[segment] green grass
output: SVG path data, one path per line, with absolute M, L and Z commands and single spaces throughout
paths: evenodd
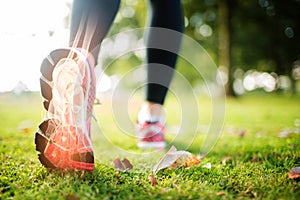
M 156 175 L 158 186 L 151 186 L 148 177 L 153 166 L 162 154 L 153 154 L 145 155 L 135 147 L 134 140 L 129 136 L 124 136 L 115 124 L 111 111 L 109 100 L 103 99 L 103 105 L 95 107 L 101 129 L 93 131 L 99 133 L 94 138 L 95 154 L 97 159 L 94 173 L 59 173 L 47 170 L 39 163 L 35 150 L 33 134 L 43 117 L 40 95 L 34 93 L 17 96 L 10 94 L 0 94 L 0 199 L 298 199 L 300 195 L 300 181 L 289 179 L 287 174 L 293 167 L 300 166 L 300 134 L 292 133 L 283 138 L 279 137 L 279 133 L 287 128 L 291 130 L 295 128 L 295 120 L 300 118 L 300 97 L 269 95 L 250 95 L 235 99 L 226 99 L 226 116 L 223 133 L 210 153 L 201 160 L 201 164 L 187 169 L 179 168 L 175 170 L 164 169 Z M 171 126 L 180 123 L 178 104 L 174 98 L 170 96 L 166 109 L 167 115 Z M 128 157 L 134 166 L 133 170 L 117 174 L 113 167 L 112 161 L 116 156 Z M 199 99 L 201 123 L 205 125 L 210 122 L 205 116 L 210 116 L 209 99 Z M 200 132 L 195 138 L 193 144 L 187 149 L 197 155 L 204 137 Z M 220 161 L 226 156 L 232 157 L 224 164 Z M 19 127 L 25 121 L 29 130 Z M 203 167 L 206 163 L 211 163 L 211 170 Z M 132 105 L 131 110 L 137 111 L 137 107 Z M 167 140 L 171 140 L 176 136 L 170 135 Z M 180 147 L 180 142 L 175 142 L 176 147 Z M 130 118 L 134 119 L 134 112 Z M 108 138 L 109 142 L 103 139 Z M 136 105 L 140 101 L 136 100 Z M 245 133 L 242 137 L 241 133 Z

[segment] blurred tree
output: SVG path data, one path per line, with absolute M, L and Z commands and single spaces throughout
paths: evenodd
M 293 80 L 291 75 L 293 63 L 300 58 L 300 29 L 300 0 L 289 0 L 285 1 L 273 0 L 244 1 L 240 0 L 230 0 L 231 17 L 230 21 L 232 29 L 232 64 L 234 68 L 243 68 L 244 70 L 255 69 L 263 71 L 274 72 L 278 75 L 288 75 Z
M 231 86 L 232 86 L 233 79 L 232 81 L 231 53 L 231 30 L 230 19 L 231 17 L 229 1 L 227 0 L 219 0 L 218 7 L 218 25 L 219 33 L 218 31 L 219 38 L 219 53 L 218 51 L 219 59 L 219 66 L 223 68 L 228 77 L 225 83 L 225 89 L 226 95 L 232 96 L 234 94 L 233 90 Z
M 293 80 L 291 73 L 294 62 L 300 59 L 300 0 L 289 0 L 285 1 L 275 0 L 259 0 L 255 1 L 233 0 L 184 0 L 185 16 L 189 20 L 189 24 L 186 28 L 186 33 L 200 42 L 203 46 L 220 66 L 225 66 L 229 74 L 227 90 L 227 94 L 233 94 L 232 85 L 232 75 L 236 68 L 242 68 L 243 70 L 256 69 L 260 71 L 274 72 L 278 75 L 288 75 Z M 207 37 L 203 36 L 200 28 L 203 24 L 207 24 L 213 29 L 212 34 Z
M 185 34 L 197 40 L 211 55 L 215 59 L 217 59 L 218 40 L 217 39 L 217 26 L 218 28 L 217 19 L 217 0 L 182 0 L 185 18 Z
M 185 19 L 185 34 L 193 38 L 200 43 L 218 65 L 224 67 L 228 73 L 228 79 L 226 87 L 227 94 L 231 95 L 235 94 L 232 88 L 233 82 L 233 74 L 236 69 L 240 68 L 246 71 L 252 69 L 260 71 L 274 72 L 278 75 L 287 75 L 291 77 L 293 64 L 300 59 L 300 0 L 288 0 L 284 1 L 276 0 L 258 0 L 254 1 L 234 0 L 182 0 Z M 123 0 L 121 7 L 110 33 L 112 35 L 124 30 L 143 27 L 146 23 L 146 1 L 130 0 Z M 199 78 L 191 67 L 180 67 L 188 63 L 180 60 L 178 68 L 192 84 L 198 81 Z M 137 64 L 142 62 L 139 58 L 132 54 L 126 64 L 130 68 L 129 61 Z M 119 64 L 115 64 L 110 70 L 112 74 L 119 70 Z M 118 69 L 114 70 L 117 66 Z
M 182 0 L 183 10 L 184 8 L 185 33 L 186 35 L 194 39 L 204 48 L 214 61 L 218 60 L 218 45 L 217 30 L 218 26 L 217 21 L 217 0 Z M 177 69 L 181 73 L 189 80 L 192 85 L 198 84 L 202 81 L 194 67 L 187 67 L 183 66 L 188 64 L 182 61 L 179 58 L 179 63 Z M 190 49 L 189 50 L 187 46 L 184 50 L 189 52 L 193 55 L 195 50 Z M 194 55 L 196 58 L 201 59 L 202 55 Z M 205 65 L 207 63 L 202 63 Z M 205 60 L 202 61 L 205 62 Z
M 293 64 L 295 61 L 300 59 L 300 1 L 298 0 L 281 1 L 277 0 L 271 1 L 264 1 L 268 2 L 268 6 L 261 6 L 265 8 L 265 12 L 268 16 L 268 18 L 272 30 L 275 30 L 269 34 L 274 36 L 271 45 L 271 54 L 268 58 L 275 63 L 274 70 L 277 74 L 290 75 L 293 85 L 295 85 L 295 81 L 292 76 Z M 292 86 L 294 94 L 296 88 Z

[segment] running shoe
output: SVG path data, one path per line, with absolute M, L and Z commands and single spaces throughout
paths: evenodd
M 66 171 L 79 170 L 94 171 L 94 157 L 91 138 L 91 122 L 93 105 L 95 97 L 96 83 L 94 72 L 94 64 L 92 59 L 84 51 L 77 49 L 65 48 L 63 49 L 57 49 L 51 52 L 43 61 L 41 65 L 41 76 L 40 81 L 41 89 L 41 93 L 44 99 L 43 105 L 46 111 L 46 115 L 44 121 L 39 125 L 39 129 L 35 135 L 35 140 L 36 148 L 40 162 L 47 168 L 56 169 Z
M 151 122 L 137 123 L 135 129 L 136 127 L 137 142 L 137 146 L 142 149 L 148 149 L 163 150 L 166 146 L 166 144 L 164 136 L 165 132 L 165 128 L 164 124 L 163 124 L 158 121 L 156 122 Z

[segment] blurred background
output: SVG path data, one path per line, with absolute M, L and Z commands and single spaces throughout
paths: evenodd
M 251 92 L 263 92 L 299 94 L 300 82 L 300 0 L 255 0 L 251 1 L 235 0 L 183 0 L 185 34 L 197 41 L 208 53 L 218 67 L 219 73 L 226 90 L 227 95 L 232 96 L 242 95 Z M 12 91 L 19 93 L 25 91 L 39 91 L 39 69 L 41 61 L 52 49 L 67 45 L 69 34 L 69 22 L 72 0 L 12 0 L 8 1 L 0 0 L 0 42 L 1 46 L 0 51 L 1 60 L 0 71 L 0 92 Z M 141 42 L 143 35 L 118 34 L 118 37 L 109 37 L 123 31 L 144 27 L 146 23 L 147 2 L 136 0 L 122 0 L 121 7 L 107 38 L 103 42 L 99 62 L 100 67 L 114 60 L 119 50 L 128 48 L 131 44 Z M 98 92 L 110 91 L 118 77 L 132 68 L 143 63 L 144 52 L 138 51 L 122 57 L 105 69 L 106 75 Z M 200 88 L 203 83 L 192 67 L 186 67 L 187 63 L 181 57 L 178 62 L 178 72 L 184 75 L 194 88 Z

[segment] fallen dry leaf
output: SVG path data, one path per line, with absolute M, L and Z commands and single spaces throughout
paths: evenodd
M 296 168 L 292 168 L 290 172 L 288 174 L 289 178 L 292 179 L 296 179 L 300 177 L 300 167 L 294 167 Z
M 119 158 L 115 158 L 117 159 L 114 159 L 113 163 L 114 161 L 114 167 L 116 170 L 123 171 L 125 170 L 124 166 L 122 164 L 120 159 Z
M 219 191 L 221 192 L 217 192 L 216 195 L 219 196 L 227 194 L 223 191 Z
M 178 151 L 179 156 L 175 162 L 170 166 L 171 168 L 184 167 L 190 167 L 192 166 L 200 163 L 200 160 L 192 154 L 188 152 L 184 151 Z
M 123 171 L 121 172 L 127 171 L 133 168 L 133 166 L 128 159 L 124 158 L 122 161 L 118 158 L 117 158 L 113 161 L 114 163 L 114 168 L 119 171 Z
M 244 138 L 244 137 L 246 133 L 246 131 L 244 130 L 240 130 L 239 132 L 239 136 L 241 139 Z
M 195 156 L 189 152 L 187 151 L 177 151 L 176 147 L 174 146 L 173 145 L 170 149 L 160 160 L 153 168 L 153 174 L 155 174 L 162 169 L 167 168 L 189 167 L 200 163 L 200 160 Z
M 65 200 L 80 200 L 80 197 L 78 195 L 74 194 L 68 194 L 65 196 Z
M 133 166 L 127 158 L 125 158 L 122 160 L 123 166 L 124 164 L 125 169 L 129 170 L 133 168 Z
M 152 174 L 151 173 L 148 177 L 148 178 L 150 181 L 152 186 L 154 186 L 158 184 L 154 175 Z
M 153 173 L 155 174 L 160 170 L 166 168 L 170 166 L 176 161 L 177 157 L 177 155 L 173 153 L 175 153 L 177 151 L 175 147 L 173 145 L 169 150 L 162 158 L 153 168 Z
M 249 161 L 252 162 L 259 162 L 259 158 L 258 157 L 254 157 Z

